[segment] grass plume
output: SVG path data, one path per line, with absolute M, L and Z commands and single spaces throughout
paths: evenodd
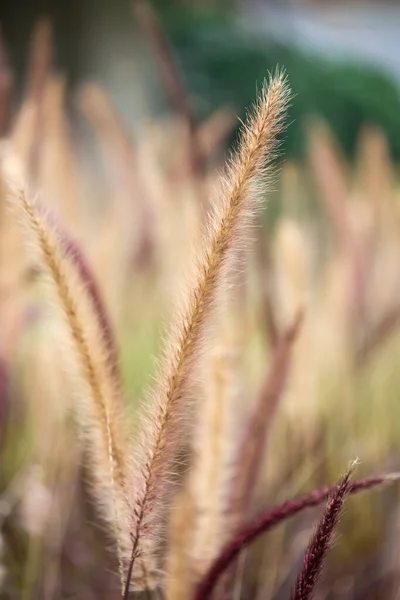
M 313 536 L 305 555 L 303 568 L 297 579 L 296 588 L 293 596 L 293 600 L 308 600 L 312 597 L 314 589 L 320 575 L 325 557 L 328 551 L 332 536 L 339 519 L 343 504 L 350 490 L 350 478 L 352 471 L 351 467 L 338 484 L 328 504 Z
M 117 547 L 122 581 L 123 573 L 123 556 L 129 546 L 129 535 L 124 539 L 123 535 L 128 526 L 126 522 L 129 517 L 127 486 L 127 473 L 130 453 L 122 422 L 121 387 L 115 385 L 115 367 L 102 331 L 91 295 L 87 290 L 76 264 L 76 257 L 72 260 L 62 239 L 35 202 L 29 199 L 23 186 L 15 177 L 9 158 L 9 165 L 5 169 L 10 185 L 10 200 L 16 212 L 22 219 L 27 228 L 32 246 L 35 251 L 53 289 L 56 306 L 63 314 L 72 346 L 64 355 L 66 360 L 74 363 L 80 397 L 76 412 L 81 422 L 89 456 L 89 472 L 93 480 L 95 500 L 99 503 L 103 516 L 112 527 Z
M 132 534 L 133 546 L 131 563 L 126 586 L 127 591 L 135 558 L 140 548 L 141 537 L 157 535 L 162 521 L 160 510 L 165 510 L 171 490 L 170 473 L 183 430 L 180 425 L 186 412 L 185 407 L 190 377 L 194 374 L 205 339 L 210 317 L 219 300 L 221 285 L 237 252 L 248 240 L 255 210 L 260 207 L 271 176 L 271 161 L 275 158 L 278 144 L 277 137 L 282 131 L 290 94 L 284 74 L 278 72 L 263 89 L 247 123 L 243 128 L 239 149 L 231 158 L 223 184 L 206 228 L 204 244 L 199 252 L 193 285 L 184 296 L 185 300 L 179 310 L 163 368 L 151 400 L 150 418 L 144 431 L 141 448 L 143 455 L 141 477 L 138 482 L 134 509 L 135 513 L 135 522 Z
M 195 600 L 207 600 L 211 595 L 221 577 L 243 550 L 257 539 L 260 535 L 269 531 L 281 523 L 308 508 L 319 506 L 336 491 L 337 486 L 327 486 L 304 495 L 296 499 L 288 501 L 270 510 L 250 524 L 243 527 L 237 535 L 228 543 L 214 562 L 200 583 L 196 591 Z M 349 485 L 348 493 L 353 494 L 370 489 L 376 486 L 399 479 L 399 474 L 388 474 L 390 475 L 377 476 L 355 481 Z

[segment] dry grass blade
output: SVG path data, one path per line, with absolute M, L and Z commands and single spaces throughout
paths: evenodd
M 398 227 L 393 200 L 396 179 L 393 165 L 391 161 L 389 145 L 384 133 L 379 128 L 371 126 L 365 126 L 361 132 L 358 147 L 357 157 L 358 167 L 358 176 L 360 180 L 360 186 L 367 198 L 372 204 L 372 208 L 374 212 L 378 228 L 382 228 L 385 223 L 393 226 Z
M 339 519 L 344 502 L 350 490 L 350 477 L 353 469 L 351 467 L 336 487 L 320 521 L 310 543 L 305 556 L 303 569 L 298 577 L 295 591 L 293 595 L 293 600 L 310 600 L 321 572 L 323 564 L 330 546 L 332 536 Z
M 128 198 L 123 216 L 124 220 L 133 221 L 133 215 L 137 221 L 134 238 L 136 259 L 140 262 L 148 263 L 153 251 L 153 217 L 146 187 L 138 165 L 137 151 L 133 141 L 129 135 L 123 122 L 108 96 L 101 86 L 93 83 L 84 86 L 80 93 L 78 100 L 79 106 L 82 112 L 91 124 L 107 154 L 107 162 L 116 169 L 115 184 L 122 196 Z
M 205 159 L 208 160 L 218 151 L 222 150 L 227 141 L 228 136 L 234 131 L 237 121 L 235 113 L 232 109 L 226 108 L 222 108 L 214 112 L 204 121 L 199 126 L 197 130 L 197 136 L 199 145 L 202 153 Z
M 261 323 L 266 334 L 268 340 L 273 347 L 278 342 L 279 336 L 279 328 L 273 304 L 273 298 L 272 281 L 273 273 L 272 260 L 268 241 L 265 233 L 259 237 L 256 249 L 256 255 L 258 271 L 260 283 L 261 311 Z
M 243 527 L 241 531 L 226 546 L 209 570 L 199 585 L 196 593 L 195 600 L 206 600 L 211 597 L 212 593 L 223 574 L 238 556 L 242 550 L 248 546 L 260 536 L 286 520 L 308 508 L 319 506 L 323 502 L 335 492 L 337 485 L 315 490 L 297 499 L 288 501 L 283 504 L 272 509 L 249 525 Z M 353 494 L 370 489 L 378 485 L 398 480 L 400 475 L 396 474 L 377 476 L 359 480 L 350 483 L 348 493 Z
M 237 416 L 242 402 L 243 387 L 241 367 L 241 348 L 238 334 L 235 330 L 234 319 L 230 318 L 222 330 L 215 346 L 209 356 L 208 369 L 204 377 L 204 397 L 200 400 L 196 430 L 194 436 L 194 451 L 191 487 L 197 513 L 192 528 L 192 542 L 188 550 L 191 559 L 193 576 L 199 580 L 231 535 L 231 527 L 229 505 L 235 483 L 231 473 L 234 468 L 232 457 L 236 449 L 239 425 Z
M 41 138 L 41 131 L 43 122 L 44 110 L 43 102 L 45 94 L 46 82 L 51 70 L 53 55 L 53 34 L 51 21 L 47 18 L 42 18 L 37 23 L 34 29 L 32 37 L 30 53 L 30 63 L 28 69 L 26 88 L 26 98 L 22 108 L 20 118 L 24 116 L 24 109 L 33 111 L 33 134 L 32 145 L 28 159 L 30 173 L 33 179 L 37 179 L 39 166 Z
M 298 334 L 302 320 L 302 313 L 300 312 L 293 323 L 281 337 L 274 348 L 267 377 L 259 394 L 258 400 L 246 429 L 242 444 L 239 449 L 234 488 L 236 491 L 231 510 L 233 518 L 240 523 L 250 505 L 254 488 L 256 484 L 262 463 L 268 430 L 285 386 L 289 374 L 293 344 Z
M 232 158 L 214 210 L 207 225 L 203 246 L 200 248 L 192 285 L 183 297 L 186 300 L 179 310 L 158 384 L 153 394 L 147 427 L 143 431 L 140 462 L 143 466 L 141 476 L 136 484 L 137 493 L 135 501 L 135 525 L 132 533 L 133 545 L 131 571 L 139 548 L 141 536 L 159 537 L 161 524 L 160 511 L 166 509 L 171 489 L 170 474 L 183 431 L 180 424 L 187 413 L 185 406 L 190 379 L 198 366 L 199 356 L 205 345 L 205 336 L 213 310 L 219 304 L 221 288 L 239 251 L 248 240 L 255 210 L 260 207 L 271 172 L 271 161 L 275 156 L 278 144 L 277 137 L 283 128 L 289 93 L 285 76 L 279 72 L 263 90 L 253 111 L 243 129 L 239 150 Z M 128 596 L 130 573 L 129 573 L 124 597 Z
M 7 133 L 7 131 L 9 124 L 9 120 L 13 87 L 13 76 L 9 64 L 6 49 L 2 37 L 1 28 L 0 30 L 0 139 Z
M 349 227 L 347 206 L 348 186 L 343 164 L 340 158 L 339 151 L 329 130 L 324 123 L 317 122 L 311 131 L 308 150 L 310 164 L 318 192 L 318 197 L 324 206 L 341 250 L 346 252 L 351 239 L 351 234 Z
M 51 74 L 47 77 L 41 107 L 40 137 L 38 142 L 40 146 L 40 156 L 38 164 L 38 184 L 45 202 L 52 206 L 56 206 L 68 227 L 73 228 L 76 235 L 82 238 L 85 224 L 82 212 L 82 196 L 80 186 L 80 176 L 77 158 L 75 154 L 71 128 L 66 114 L 67 98 L 67 80 L 63 75 Z
M 122 177 L 126 185 L 132 193 L 137 185 L 136 178 L 137 167 L 136 162 L 136 150 L 132 141 L 127 132 L 124 124 L 105 91 L 97 84 L 91 83 L 84 86 L 79 95 L 78 102 L 80 108 L 82 112 L 92 125 L 94 130 L 98 134 L 99 138 L 110 151 L 110 157 L 116 162 L 118 170 L 119 177 Z
M 190 104 L 187 92 L 184 85 L 170 45 L 156 14 L 152 8 L 150 3 L 145 0 L 134 0 L 132 4 L 134 14 L 144 34 L 153 53 L 166 94 L 177 114 L 187 126 L 189 138 L 189 152 L 191 167 L 194 176 L 198 177 L 204 174 L 204 163 L 200 145 L 198 140 L 195 121 Z
M 64 357 L 77 375 L 77 387 L 80 393 L 76 412 L 81 424 L 90 458 L 88 466 L 93 482 L 95 499 L 98 503 L 104 517 L 111 526 L 118 552 L 122 581 L 123 573 L 123 558 L 129 547 L 129 535 L 125 532 L 129 525 L 129 509 L 127 497 L 127 475 L 130 452 L 122 422 L 121 387 L 115 385 L 115 373 L 92 300 L 76 267 L 76 260 L 70 258 L 58 234 L 33 201 L 29 200 L 23 187 L 16 178 L 12 163 L 4 167 L 10 181 L 10 198 L 15 212 L 22 217 L 28 231 L 33 250 L 37 252 L 40 262 L 46 273 L 54 296 L 55 306 L 63 317 L 59 324 L 66 323 L 66 332 L 61 331 L 60 339 L 69 343 L 65 348 Z
M 30 53 L 30 63 L 28 69 L 28 73 L 26 87 L 26 94 L 28 98 L 36 99 L 43 94 L 46 81 L 50 71 L 52 62 L 53 45 L 52 36 L 52 26 L 51 21 L 47 18 L 42 18 L 37 23 L 33 32 Z
M 400 324 L 400 306 L 395 306 L 388 309 L 380 318 L 373 328 L 369 331 L 360 345 L 356 353 L 355 360 L 356 367 L 360 368 L 368 364 L 372 356 L 391 336 L 397 332 Z
M 327 126 L 319 122 L 315 127 L 310 138 L 309 149 L 309 160 L 319 192 L 318 196 L 325 208 L 333 231 L 335 235 L 338 248 L 349 264 L 351 277 L 349 281 L 349 315 L 356 332 L 365 317 L 365 306 L 367 267 L 367 257 L 358 237 L 355 233 L 351 225 L 348 200 L 349 190 L 345 168 L 334 139 Z

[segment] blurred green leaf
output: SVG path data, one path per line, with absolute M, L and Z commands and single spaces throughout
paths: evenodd
M 304 125 L 308 118 L 316 115 L 324 117 L 332 127 L 344 151 L 351 156 L 354 150 L 358 132 L 364 123 L 379 125 L 388 136 L 390 147 L 395 157 L 400 157 L 400 95 L 395 83 L 382 73 L 372 68 L 353 63 L 340 62 L 307 55 L 296 47 L 274 41 L 267 35 L 251 34 L 223 13 L 193 13 L 171 10 L 160 14 L 177 55 L 198 118 L 202 119 L 218 107 L 225 105 L 233 106 L 241 117 L 255 94 L 255 81 L 259 87 L 265 77 L 278 65 L 285 67 L 288 73 L 292 89 L 295 95 L 290 112 L 291 126 L 288 130 L 285 151 L 290 156 L 302 156 L 305 143 Z

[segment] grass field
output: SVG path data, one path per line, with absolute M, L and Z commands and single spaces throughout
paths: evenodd
M 75 95 L 75 107 L 92 132 L 90 145 L 71 134 L 65 80 L 52 70 L 50 24 L 41 21 L 35 32 L 25 93 L 21 105 L 10 111 L 11 73 L 0 73 L 0 527 L 0 597 L 6 599 L 108 599 L 122 597 L 182 599 L 396 599 L 399 593 L 398 540 L 399 517 L 397 476 L 400 445 L 400 269 L 399 177 L 381 130 L 367 124 L 360 136 L 354 165 L 346 163 L 328 126 L 320 121 L 309 122 L 307 155 L 296 163 L 279 155 L 276 139 L 290 122 L 290 84 L 281 72 L 272 75 L 249 114 L 236 150 L 227 163 L 228 140 L 237 119 L 223 106 L 204 123 L 194 123 L 187 97 L 171 57 L 162 65 L 166 94 L 178 98 L 169 118 L 148 120 L 133 139 L 102 86 L 89 82 Z M 156 20 L 152 34 L 161 42 Z

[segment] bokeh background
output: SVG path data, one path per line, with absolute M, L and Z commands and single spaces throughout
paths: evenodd
M 157 361 L 185 270 L 190 267 L 190 247 L 198 239 L 213 190 L 228 152 L 237 141 L 239 125 L 265 79 L 278 65 L 286 70 L 293 94 L 274 184 L 266 195 L 266 208 L 258 222 L 252 254 L 244 258 L 244 274 L 231 297 L 223 299 L 228 316 L 215 323 L 216 336 L 201 365 L 208 370 L 195 391 L 198 404 L 182 444 L 181 485 L 167 521 L 168 542 L 163 545 L 164 596 L 171 600 L 190 600 L 197 580 L 235 531 L 227 517 L 231 509 L 233 470 L 247 467 L 235 453 L 241 441 L 257 437 L 257 450 L 249 468 L 258 477 L 248 489 L 239 524 L 245 523 L 281 501 L 338 479 L 352 459 L 361 458 L 356 477 L 400 471 L 400 175 L 400 2 L 262 0 L 212 1 L 0 0 L 0 159 L 12 144 L 30 188 L 52 209 L 77 243 L 99 287 L 116 338 L 120 356 L 126 414 L 138 428 L 138 407 L 152 384 Z M 77 598 L 110 600 L 119 597 L 116 560 L 90 492 L 88 470 L 71 415 L 74 379 L 65 367 L 64 345 L 41 281 L 41 266 L 29 250 L 8 207 L 2 174 L 0 183 L 0 598 L 12 600 Z M 399 487 L 396 483 L 349 500 L 315 597 L 319 600 L 371 600 L 400 598 Z M 229 598 L 288 599 L 318 512 L 309 511 L 247 549 L 235 571 Z M 201 510 L 212 512 L 214 527 L 193 540 L 191 534 L 199 526 L 193 506 L 193 488 Z M 213 455 L 221 470 L 208 472 L 199 449 Z M 227 399 L 223 410 L 215 397 L 215 382 L 222 380 Z M 215 410 L 221 418 L 221 429 L 213 429 Z M 231 452 L 218 454 L 221 438 Z M 137 597 L 160 597 L 160 589 Z
M 302 129 L 306 118 L 317 113 L 325 117 L 334 129 L 342 147 L 350 155 L 354 153 L 357 134 L 365 122 L 375 123 L 385 130 L 395 157 L 400 154 L 397 91 L 400 74 L 397 34 L 399 19 L 399 8 L 396 2 L 339 2 L 275 1 L 209 2 L 155 2 L 159 16 L 171 41 L 184 78 L 196 119 L 203 118 L 222 105 L 232 106 L 240 115 L 253 98 L 257 83 L 262 82 L 266 72 L 278 64 L 284 65 L 288 72 L 294 92 L 298 96 L 291 112 L 294 122 L 288 134 L 288 150 L 291 155 L 300 155 L 304 150 L 304 136 Z M 136 117 L 169 108 L 153 63 L 128 2 L 60 1 L 10 2 L 4 0 L 0 13 L 4 40 L 17 75 L 18 89 L 24 72 L 33 25 L 40 16 L 50 16 L 54 26 L 54 60 L 57 67 L 67 74 L 71 89 L 89 77 L 99 79 L 106 85 L 125 117 L 134 124 Z

